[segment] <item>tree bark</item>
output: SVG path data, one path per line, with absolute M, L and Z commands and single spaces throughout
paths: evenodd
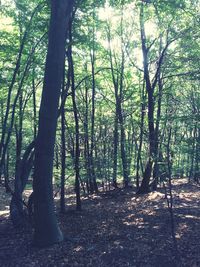
M 75 154 L 74 161 L 75 179 L 75 183 L 76 201 L 76 209 L 80 211 L 81 209 L 80 187 L 80 150 L 79 137 L 80 133 L 79 126 L 79 121 L 77 105 L 76 100 L 75 79 L 74 81 L 74 64 L 72 54 L 72 21 L 70 21 L 69 32 L 69 38 L 70 44 L 68 48 L 68 59 L 70 78 L 71 82 L 71 86 L 72 94 L 71 93 L 72 99 L 73 109 L 75 124 Z
M 161 51 L 162 45 L 160 45 L 160 53 L 158 61 L 157 66 L 153 80 L 150 79 L 149 60 L 149 51 L 152 44 L 149 46 L 147 46 L 147 42 L 145 30 L 144 9 L 144 5 L 142 2 L 140 12 L 140 28 L 143 59 L 144 77 L 146 88 L 147 95 L 148 99 L 148 125 L 149 153 L 148 158 L 143 176 L 143 179 L 140 187 L 137 193 L 148 193 L 150 189 L 149 185 L 152 174 L 153 168 L 158 152 L 158 146 L 157 146 L 159 125 L 159 119 L 158 117 L 157 129 L 155 126 L 154 111 L 155 107 L 154 98 L 154 94 L 155 88 L 160 81 L 160 89 L 162 92 L 162 86 L 160 78 L 160 74 L 161 68 L 166 51 L 170 43 L 167 41 L 165 46 Z M 160 113 L 159 106 L 157 115 L 160 117 Z M 160 94 L 160 101 L 159 105 L 161 105 L 161 98 L 162 94 Z
M 113 153 L 113 168 L 112 181 L 114 188 L 117 188 L 118 187 L 117 182 L 117 169 L 118 153 L 118 141 L 119 137 L 118 128 L 118 124 L 117 109 L 116 110 L 114 126 L 114 133 L 113 142 L 114 146 Z
M 137 157 L 136 172 L 136 183 L 137 191 L 139 188 L 139 182 L 140 184 L 139 177 L 139 172 L 140 166 L 141 156 L 143 141 L 144 124 L 145 110 L 146 105 L 145 101 L 145 99 L 146 101 L 144 92 L 145 82 L 143 81 L 141 96 L 141 113 L 140 130 L 139 141 L 139 145 L 137 153 Z
M 60 186 L 61 190 L 60 199 L 60 209 L 63 214 L 65 211 L 65 179 L 66 161 L 66 146 L 65 133 L 66 135 L 65 126 L 65 113 L 64 104 L 61 110 L 61 181 Z M 63 85 L 63 90 L 62 95 L 64 92 L 64 87 Z
M 40 109 L 39 116 L 39 123 L 38 132 L 35 149 L 35 158 L 33 186 L 34 198 L 34 244 L 39 247 L 42 247 L 54 244 L 63 240 L 63 235 L 58 225 L 54 209 L 53 194 L 52 182 L 53 168 L 54 147 L 55 141 L 59 101 L 64 64 L 66 31 L 67 31 L 69 26 L 68 24 L 73 7 L 74 1 L 60 0 L 51 0 L 51 16 L 49 30 L 49 36 L 48 51 L 46 61 L 44 82 Z
M 96 194 L 97 192 L 98 194 L 98 188 L 96 180 L 96 176 L 94 162 L 94 156 L 95 138 L 95 102 L 96 92 L 95 73 L 95 42 L 95 33 L 94 24 L 93 27 L 92 32 L 93 34 L 92 38 L 93 38 L 92 42 L 92 46 L 90 56 L 91 60 L 92 76 L 92 103 L 91 122 L 91 137 L 90 154 L 89 158 L 90 164 L 90 169 L 92 180 L 93 188 Z M 94 9 L 93 11 L 93 20 L 94 18 Z

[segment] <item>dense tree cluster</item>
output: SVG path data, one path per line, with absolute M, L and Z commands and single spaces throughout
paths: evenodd
M 36 243 L 42 245 L 63 240 L 59 229 L 55 227 L 56 219 L 47 219 L 53 214 L 52 189 L 52 181 L 61 191 L 61 211 L 65 211 L 65 185 L 75 183 L 77 209 L 81 209 L 80 195 L 97 193 L 100 187 L 107 191 L 112 187 L 135 185 L 138 193 L 146 193 L 157 188 L 158 184 L 170 177 L 186 177 L 199 183 L 200 176 L 200 92 L 199 88 L 200 74 L 200 62 L 199 47 L 200 41 L 198 0 L 150 1 L 134 0 L 108 1 L 81 1 L 53 0 L 49 1 L 1 0 L 0 13 L 0 106 L 1 112 L 0 139 L 0 173 L 1 183 L 12 193 L 11 216 L 16 226 L 23 223 L 23 207 L 22 194 L 29 179 L 33 179 Z M 53 228 L 54 232 L 48 240 L 40 240 L 42 234 L 47 235 Z M 14 190 L 11 183 L 14 179 Z

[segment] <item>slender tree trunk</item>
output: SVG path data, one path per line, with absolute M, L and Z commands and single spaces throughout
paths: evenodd
M 88 86 L 86 81 L 85 84 L 85 110 L 84 127 L 84 150 L 85 166 L 87 177 L 87 190 L 88 194 L 91 193 L 95 192 L 94 191 L 91 174 L 90 169 L 90 165 L 89 156 L 90 158 L 89 151 L 89 138 L 88 121 Z M 87 65 L 86 67 L 86 72 L 87 70 Z
M 160 124 L 161 112 L 162 94 L 163 86 L 161 78 L 159 73 L 158 84 L 159 91 L 158 94 L 158 103 L 157 112 L 156 123 L 154 136 L 155 140 L 155 156 L 154 154 L 155 162 L 153 172 L 153 182 L 152 186 L 153 190 L 156 190 L 157 188 L 159 173 L 159 167 L 158 163 L 159 157 L 159 132 Z
M 141 116 L 140 127 L 139 144 L 137 156 L 136 173 L 136 183 L 137 191 L 139 188 L 139 173 L 141 157 L 142 148 L 143 140 L 144 125 L 145 109 L 146 106 L 145 101 L 145 96 L 144 91 L 145 85 L 145 81 L 143 81 L 141 96 Z
M 124 70 L 125 58 L 125 54 L 123 44 L 124 46 L 123 39 L 123 4 L 124 4 L 122 0 L 121 13 L 121 20 L 120 24 L 121 38 L 121 55 L 120 70 L 119 89 L 119 93 L 117 101 L 118 101 L 118 116 L 120 127 L 121 136 L 120 134 L 121 140 L 120 141 L 121 149 L 121 155 L 123 171 L 123 180 L 124 186 L 126 189 L 129 185 L 128 165 L 126 147 L 126 139 L 124 121 L 123 102 L 123 97 L 124 77 Z
M 144 3 L 141 4 L 140 15 L 140 28 L 142 48 L 143 58 L 144 77 L 148 99 L 148 129 L 149 153 L 148 158 L 143 176 L 143 179 L 140 188 L 139 187 L 138 193 L 148 193 L 150 189 L 149 186 L 150 181 L 152 174 L 153 166 L 155 162 L 156 152 L 157 147 L 156 146 L 156 133 L 154 117 L 154 91 L 160 77 L 160 71 L 166 51 L 170 43 L 168 41 L 165 46 L 160 53 L 159 59 L 158 61 L 156 70 L 153 81 L 150 80 L 149 61 L 149 51 L 150 47 L 148 46 L 147 45 L 147 41 L 145 31 L 144 7 Z
M 9 193 L 9 162 L 10 158 L 9 151 L 9 147 L 7 150 L 5 161 L 5 168 L 4 166 L 5 170 L 4 169 L 5 176 L 5 185 L 6 193 Z
M 126 151 L 125 136 L 124 121 L 121 108 L 119 110 L 119 120 L 121 133 L 120 137 L 121 137 L 120 143 L 121 147 L 121 156 L 122 162 L 123 174 L 123 178 L 124 186 L 125 188 L 129 186 L 128 168 L 127 163 L 127 156 Z
M 70 86 L 70 71 L 68 67 L 67 78 L 67 84 L 65 84 L 65 59 L 64 61 L 63 76 L 63 80 L 61 96 L 61 104 L 62 102 L 61 109 L 61 181 L 60 186 L 61 190 L 60 199 L 60 205 L 61 213 L 64 213 L 65 211 L 65 184 L 66 166 L 66 149 L 67 151 L 66 142 L 66 130 L 65 109 L 66 95 L 68 95 L 68 91 Z
M 75 82 L 74 77 L 74 66 L 72 54 L 72 47 L 73 46 L 69 45 L 68 50 L 68 58 L 70 75 L 71 81 L 72 99 L 74 116 L 75 124 L 75 157 L 74 161 L 75 177 L 75 182 L 76 202 L 76 209 L 80 211 L 81 209 L 80 187 L 80 161 L 80 152 L 79 135 L 80 137 L 79 130 L 79 122 L 77 105 L 76 100 Z M 70 45 L 72 42 L 72 21 L 70 21 L 69 31 L 69 35 Z
M 114 147 L 113 151 L 114 155 L 113 156 L 113 186 L 116 187 L 117 187 L 117 170 L 118 152 L 118 143 L 119 139 L 118 115 L 118 94 L 119 88 L 118 75 L 118 71 L 116 75 L 115 76 L 115 72 L 113 64 L 113 58 L 111 46 L 111 30 L 109 25 L 108 24 L 107 35 L 109 46 L 109 50 L 110 64 L 112 79 L 114 88 L 115 100 L 115 113 L 114 132 L 113 139 Z
M 112 79 L 114 87 L 115 97 L 115 108 L 116 112 L 115 116 L 119 123 L 120 131 L 120 141 L 121 155 L 122 163 L 123 177 L 124 187 L 128 187 L 129 183 L 128 170 L 127 161 L 126 146 L 125 142 L 126 142 L 125 134 L 124 121 L 122 106 L 123 89 L 124 71 L 124 63 L 125 59 L 124 55 L 123 46 L 121 49 L 122 56 L 120 64 L 120 68 L 119 73 L 115 74 L 115 72 L 113 64 L 113 58 L 111 46 L 111 35 L 110 28 L 108 25 L 108 33 L 107 31 L 109 46 L 109 52 L 111 71 Z M 117 130 L 118 130 L 117 122 L 115 121 L 114 143 L 114 148 L 117 152 L 117 144 L 118 134 Z M 113 174 L 113 178 L 115 174 L 115 170 L 117 163 L 117 161 L 118 160 L 114 159 Z M 121 32 L 122 30 L 122 22 L 121 24 Z M 114 155 L 115 158 L 118 155 Z
M 92 179 L 93 187 L 95 192 L 97 193 L 98 191 L 98 186 L 97 186 L 95 170 L 94 163 L 94 155 L 95 137 L 95 98 L 96 92 L 95 73 L 95 58 L 94 35 L 94 25 L 93 28 L 93 43 L 90 57 L 91 57 L 92 76 L 92 104 L 91 123 L 91 137 L 90 156 L 90 168 Z
M 114 188 L 117 188 L 118 187 L 117 182 L 117 169 L 118 153 L 118 141 L 119 137 L 118 128 L 118 121 L 117 110 L 116 110 L 114 126 L 114 137 L 113 144 L 114 142 L 113 155 L 113 174 L 112 181 Z
M 5 157 L 6 153 L 10 140 L 12 133 L 14 122 L 16 108 L 18 101 L 19 98 L 22 93 L 22 88 L 30 66 L 30 58 L 28 58 L 26 64 L 21 80 L 18 87 L 17 93 L 14 99 L 12 107 L 10 122 L 10 124 L 8 127 L 8 119 L 7 114 L 5 115 L 3 128 L 4 130 L 6 126 L 7 127 L 6 131 L 3 130 L 2 134 L 2 138 L 1 142 L 2 146 L 0 149 L 1 156 L 0 163 L 0 177 L 1 175 L 2 169 L 4 165 Z M 10 111 L 10 107 L 9 110 L 7 111 Z M 7 130 L 7 135 L 6 133 Z
M 32 85 L 33 95 L 33 122 L 34 126 L 33 124 L 34 136 L 34 140 L 36 139 L 37 133 L 37 118 L 36 103 L 36 91 L 35 80 L 34 75 L 35 77 L 35 69 L 33 69 Z
M 65 136 L 66 132 L 65 123 L 65 105 L 63 105 L 61 112 L 61 182 L 60 186 L 61 190 L 60 199 L 60 208 L 62 213 L 66 212 L 65 211 L 65 179 L 66 161 L 66 143 Z M 63 90 L 62 95 L 64 92 L 64 87 L 63 85 Z M 64 78 L 63 79 L 64 81 Z
M 23 105 L 22 98 L 22 94 L 20 94 L 19 101 L 19 113 L 18 115 L 19 123 L 15 125 L 16 141 L 16 156 L 15 171 L 14 190 L 14 194 L 12 197 L 11 203 L 10 208 L 11 206 L 10 212 L 12 221 L 14 225 L 14 226 L 19 227 L 23 226 L 24 222 L 23 206 L 22 197 L 22 191 L 23 193 L 22 184 L 22 162 L 21 158 L 22 144 L 22 132 L 23 122 L 22 103 Z
M 190 130 L 190 137 L 192 141 L 192 145 L 191 150 L 189 154 L 190 158 L 190 162 L 189 173 L 188 178 L 189 182 L 194 178 L 195 160 L 195 150 L 197 142 L 196 143 L 197 139 L 197 122 L 194 118 L 193 122 L 194 124 L 194 128 Z M 193 114 L 197 114 L 196 104 L 195 101 L 194 92 L 191 93 L 192 110 Z
M 199 183 L 200 177 L 200 170 L 199 166 L 200 156 L 200 151 L 199 153 L 200 149 L 200 130 L 198 127 L 197 131 L 196 140 L 196 144 L 195 159 L 195 165 L 194 178 L 195 182 Z
M 23 206 L 22 194 L 24 190 L 28 180 L 31 170 L 33 166 L 34 152 L 33 150 L 34 146 L 34 142 L 33 142 L 29 144 L 24 153 L 22 159 L 21 158 L 17 165 L 16 164 L 17 168 L 15 175 L 14 192 L 12 190 L 9 185 L 8 183 L 7 185 L 7 189 L 12 195 L 12 197 L 10 205 L 10 216 L 13 223 L 15 227 L 21 227 L 24 225 L 25 221 L 24 215 Z
M 10 140 L 10 136 L 12 131 L 12 121 L 14 117 L 13 113 L 15 110 L 16 103 L 21 89 L 19 85 L 19 88 L 16 97 L 15 97 L 12 109 L 11 122 L 9 127 L 7 126 L 8 122 L 11 103 L 11 99 L 14 86 L 16 82 L 17 76 L 19 72 L 21 64 L 21 60 L 24 49 L 25 44 L 27 39 L 28 33 L 32 24 L 33 19 L 35 15 L 38 11 L 43 5 L 44 4 L 39 4 L 33 11 L 30 18 L 29 22 L 21 40 L 21 43 L 19 48 L 19 52 L 17 56 L 16 62 L 12 78 L 10 85 L 8 89 L 8 93 L 6 107 L 4 119 L 3 118 L 2 133 L 0 143 L 0 177 L 1 177 L 3 165 L 4 165 L 5 157 L 8 144 Z M 24 73 L 24 76 L 22 79 L 21 86 L 22 88 L 23 80 L 28 66 L 30 62 L 27 62 Z M 7 132 L 7 136 L 6 138 L 6 134 Z
M 122 50 L 122 58 L 121 67 L 120 78 L 119 95 L 117 99 L 118 115 L 118 116 L 120 127 L 121 136 L 120 134 L 121 140 L 120 141 L 121 153 L 122 164 L 123 172 L 123 177 L 124 187 L 128 187 L 129 185 L 128 169 L 127 162 L 126 143 L 126 138 L 125 134 L 124 121 L 122 104 L 123 88 L 124 70 L 124 53 Z

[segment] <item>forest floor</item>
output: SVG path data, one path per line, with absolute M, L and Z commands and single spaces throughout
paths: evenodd
M 191 183 L 187 183 L 187 180 L 181 179 L 173 181 L 174 215 L 174 223 L 178 250 L 176 251 L 171 233 L 171 221 L 166 199 L 164 189 L 160 189 L 156 192 L 150 193 L 148 195 L 136 196 L 133 189 L 121 190 L 115 190 L 88 197 L 83 197 L 82 201 L 83 211 L 79 212 L 75 211 L 74 195 L 69 195 L 66 200 L 67 206 L 66 213 L 62 215 L 58 213 L 58 219 L 62 230 L 66 237 L 66 241 L 48 248 L 40 249 L 34 248 L 31 243 L 32 235 L 32 229 L 28 227 L 22 230 L 14 229 L 10 221 L 8 209 L 10 197 L 4 193 L 3 188 L 0 189 L 0 267 L 9 266 L 19 267 L 32 266 L 47 266 L 86 267 L 135 267 L 160 266 L 165 267 L 181 266 L 196 267 L 200 266 L 200 187 Z

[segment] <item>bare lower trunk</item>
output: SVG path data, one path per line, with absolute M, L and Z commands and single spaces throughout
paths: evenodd
M 149 159 L 146 165 L 145 170 L 143 175 L 143 179 L 140 187 L 138 191 L 136 192 L 139 194 L 144 194 L 150 192 L 150 190 L 149 185 L 152 171 L 153 161 L 150 159 Z
M 39 124 L 35 150 L 35 163 L 33 184 L 34 198 L 34 245 L 41 247 L 51 245 L 55 243 L 63 241 L 63 235 L 57 223 L 54 207 L 52 182 L 53 168 L 54 147 L 55 141 L 58 109 L 62 78 L 64 64 L 66 30 L 68 30 L 68 24 L 73 6 L 73 1 L 61 0 L 57 1 L 51 0 L 51 16 L 49 30 L 49 36 L 48 51 L 46 61 L 44 84 L 43 89 L 39 117 Z
M 114 135 L 114 139 L 113 144 L 114 142 L 113 157 L 113 174 L 112 181 L 114 188 L 115 188 L 119 187 L 117 185 L 117 166 L 118 150 L 118 119 L 116 114 L 115 117 L 115 122 Z

